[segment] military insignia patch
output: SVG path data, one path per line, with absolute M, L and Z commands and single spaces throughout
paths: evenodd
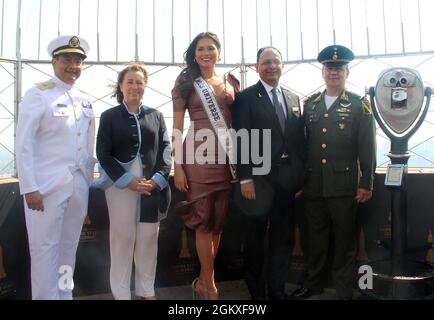
M 345 103 L 341 102 L 340 105 L 342 108 L 347 109 L 351 106 L 351 103 Z M 349 111 L 350 110 L 345 110 L 345 112 Z
M 85 108 L 92 109 L 92 104 L 88 101 L 83 101 L 82 103 L 82 107 Z
M 345 108 L 338 108 L 337 110 L 336 108 L 336 112 L 340 115 L 342 114 L 349 115 L 351 113 L 351 109 Z
M 68 45 L 71 47 L 74 47 L 75 48 L 80 46 L 80 42 L 77 36 L 73 36 L 69 41 Z
M 341 96 L 340 99 L 345 101 L 349 101 L 349 99 L 348 95 L 344 92 Z

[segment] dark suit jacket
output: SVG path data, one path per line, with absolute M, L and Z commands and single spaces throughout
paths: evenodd
M 127 172 L 117 161 L 127 163 L 134 159 L 139 151 L 142 163 L 142 175 L 149 179 L 156 173 L 160 174 L 168 180 L 172 162 L 170 142 L 162 113 L 155 109 L 149 107 L 143 106 L 139 116 L 139 121 L 141 132 L 141 145 L 139 141 L 137 126 L 134 116 L 130 115 L 124 105 L 119 105 L 103 112 L 100 119 L 100 124 L 97 137 L 96 151 L 99 162 L 102 167 L 114 182 Z M 151 196 L 142 196 L 141 201 L 141 222 L 155 222 L 159 221 L 166 216 L 168 207 L 170 202 L 170 188 L 167 187 L 160 191 L 156 189 L 152 192 Z
M 266 176 L 277 172 L 281 162 L 281 156 L 285 153 L 289 155 L 289 166 L 296 181 L 292 181 L 287 183 L 294 183 L 293 189 L 300 189 L 304 173 L 305 145 L 305 138 L 299 100 L 297 96 L 293 94 L 288 90 L 282 88 L 284 98 L 287 112 L 287 118 L 285 124 L 285 133 L 282 132 L 274 107 L 262 83 L 259 81 L 255 85 L 248 87 L 237 95 L 235 102 L 232 106 L 233 126 L 237 131 L 244 128 L 250 132 L 250 147 L 252 147 L 252 139 L 251 130 L 256 128 L 259 132 L 259 154 L 269 161 L 271 160 L 271 171 Z M 263 164 L 255 164 L 250 156 L 250 163 L 242 164 L 242 150 L 243 146 L 237 143 L 238 164 L 237 166 L 240 180 L 250 179 L 254 176 L 253 168 L 262 166 Z M 271 139 L 264 141 L 263 133 L 267 128 L 271 133 Z M 270 154 L 262 154 L 268 150 L 264 146 L 269 148 Z M 267 146 L 265 143 L 272 144 Z

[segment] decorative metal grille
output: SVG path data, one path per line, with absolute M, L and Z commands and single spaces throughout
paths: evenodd
M 319 64 L 314 61 L 321 48 L 334 42 L 353 48 L 357 58 L 351 65 L 347 89 L 363 95 L 366 87 L 374 86 L 380 71 L 391 66 L 411 67 L 419 71 L 426 86 L 434 87 L 434 44 L 430 39 L 434 25 L 431 0 L 272 0 L 85 0 L 0 0 L 0 176 L 14 175 L 14 141 L 18 104 L 24 92 L 36 83 L 47 79 L 52 73 L 49 56 L 44 50 L 50 39 L 60 34 L 80 34 L 88 40 L 92 47 L 78 86 L 92 96 L 97 116 L 104 110 L 114 105 L 109 84 L 116 79 L 116 73 L 131 61 L 144 61 L 150 74 L 149 85 L 145 93 L 144 103 L 162 110 L 171 132 L 172 118 L 171 89 L 183 63 L 183 53 L 194 36 L 201 31 L 210 30 L 218 34 L 222 42 L 222 58 L 219 72 L 231 71 L 241 82 L 243 88 L 256 82 L 258 78 L 254 66 L 257 48 L 272 44 L 281 50 L 285 63 L 282 83 L 302 98 L 324 88 Z M 434 107 L 431 107 L 425 122 L 409 143 L 411 157 L 409 163 L 411 167 L 432 168 L 434 163 Z M 377 133 L 378 155 L 378 166 L 383 167 L 388 163 L 389 139 L 378 129 Z

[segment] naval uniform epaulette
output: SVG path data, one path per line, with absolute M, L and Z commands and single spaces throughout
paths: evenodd
M 303 99 L 303 103 L 306 104 L 314 100 L 320 96 L 321 94 L 321 92 L 316 92 L 318 93 L 315 93 Z
M 54 88 L 56 86 L 55 82 L 51 81 L 53 80 L 49 80 L 44 82 L 38 83 L 35 85 L 41 90 L 45 90 Z

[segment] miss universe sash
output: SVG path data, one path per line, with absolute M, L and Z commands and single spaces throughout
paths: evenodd
M 232 177 L 235 181 L 236 177 L 236 173 L 233 149 L 234 151 L 232 137 L 227 126 L 220 108 L 217 102 L 213 92 L 206 81 L 200 76 L 194 80 L 194 88 L 200 99 L 204 110 L 216 135 L 220 145 L 226 154 L 226 155 L 229 160 L 229 166 Z

